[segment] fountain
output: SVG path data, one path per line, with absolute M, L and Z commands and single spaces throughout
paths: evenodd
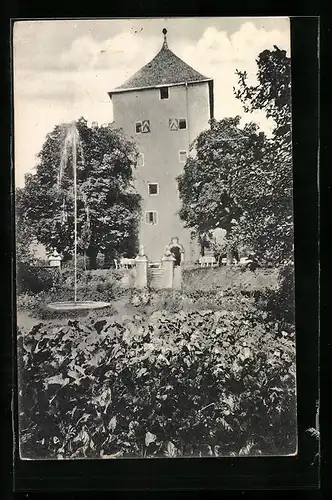
M 88 310 L 105 308 L 110 306 L 111 303 L 99 301 L 77 301 L 77 245 L 78 241 L 77 232 L 77 148 L 81 145 L 79 141 L 79 134 L 75 123 L 71 123 L 68 127 L 64 145 L 63 153 L 61 159 L 58 180 L 59 185 L 60 185 L 63 172 L 67 162 L 67 148 L 71 146 L 72 152 L 73 180 L 74 202 L 74 300 L 65 302 L 55 302 L 48 304 L 48 308 L 57 311 L 69 311 Z M 83 154 L 82 147 L 80 148 L 81 154 Z M 84 202 L 87 203 L 85 195 L 84 197 Z

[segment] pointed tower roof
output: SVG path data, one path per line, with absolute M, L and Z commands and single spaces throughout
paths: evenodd
M 211 81 L 211 79 L 201 74 L 183 61 L 171 51 L 168 47 L 166 35 L 168 31 L 164 28 L 162 31 L 164 36 L 163 44 L 161 49 L 153 59 L 139 70 L 131 77 L 121 85 L 109 93 L 111 95 L 115 93 L 138 89 L 144 89 L 153 87 L 173 85 L 198 82 L 207 81 Z

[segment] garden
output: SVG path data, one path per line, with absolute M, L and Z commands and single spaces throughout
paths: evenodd
M 72 274 L 69 267 L 60 274 L 44 269 L 36 280 L 43 281 L 43 290 L 36 294 L 25 290 L 18 294 L 18 342 L 20 421 L 20 451 L 22 458 L 86 458 L 208 456 L 269 455 L 296 453 L 296 437 L 294 431 L 296 411 L 295 358 L 295 336 L 291 318 L 284 314 L 281 297 L 285 293 L 277 270 L 242 271 L 236 268 L 192 269 L 185 270 L 182 291 L 127 290 L 121 286 L 121 271 L 111 270 L 79 271 L 79 293 L 82 298 L 99 297 L 112 303 L 109 309 L 96 312 L 63 315 L 47 309 L 46 304 L 55 297 L 64 301 L 72 298 Z M 27 314 L 31 320 L 30 327 L 25 326 Z
M 253 121 L 241 127 L 239 116 L 210 121 L 210 127 L 194 139 L 195 155 L 189 155 L 177 182 L 181 206 L 179 218 L 199 239 L 202 255 L 209 233 L 217 228 L 226 230 L 227 254 L 240 246 L 253 250 L 261 266 L 251 270 L 233 266 L 210 268 L 184 268 L 181 290 L 137 290 L 124 286 L 124 270 L 109 269 L 115 259 L 124 254 L 137 255 L 141 198 L 132 185 L 139 151 L 134 142 L 114 127 L 90 127 L 83 117 L 75 125 L 80 146 L 77 158 L 77 176 L 78 200 L 74 195 L 71 156 L 63 154 L 68 130 L 59 124 L 47 137 L 39 155 L 35 173 L 26 174 L 24 189 L 16 189 L 17 331 L 19 384 L 20 455 L 24 459 L 221 457 L 230 456 L 291 455 L 297 452 L 293 234 L 293 211 L 290 82 L 290 60 L 285 51 L 275 48 L 260 53 L 257 60 L 257 86 L 249 85 L 246 72 L 237 71 L 238 84 L 235 93 L 247 113 L 261 110 L 274 121 L 272 136 L 268 138 Z M 48 303 L 74 300 L 74 273 L 72 263 L 74 245 L 84 264 L 77 269 L 77 299 L 108 302 L 109 308 L 92 312 L 60 313 L 47 307 Z M 56 248 L 63 258 L 61 271 L 44 268 L 30 252 L 31 243 L 36 241 L 50 251 Z M 103 270 L 98 264 L 98 252 L 108 263 Z

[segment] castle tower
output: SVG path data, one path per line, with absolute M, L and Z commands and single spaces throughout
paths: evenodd
M 184 248 L 184 258 L 187 262 L 197 259 L 199 252 L 198 245 L 191 240 L 191 231 L 184 227 L 178 214 L 180 203 L 176 178 L 183 170 L 190 145 L 202 131 L 208 128 L 209 121 L 213 116 L 213 80 L 202 75 L 176 56 L 168 47 L 166 36 L 167 30 L 163 29 L 164 39 L 162 48 L 154 58 L 120 86 L 109 92 L 113 105 L 115 127 L 122 128 L 125 134 L 134 138 L 140 152 L 136 176 L 136 187 L 142 198 L 142 215 L 139 232 L 139 243 L 143 244 L 147 255 L 151 261 L 160 261 L 166 245 L 170 243 L 172 238 L 177 237 Z

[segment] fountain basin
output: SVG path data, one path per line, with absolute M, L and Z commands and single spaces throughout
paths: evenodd
M 66 302 L 56 302 L 48 304 L 47 307 L 52 310 L 59 311 L 69 311 L 88 310 L 92 310 L 105 308 L 110 306 L 111 304 L 107 302 L 97 301 L 70 301 Z

